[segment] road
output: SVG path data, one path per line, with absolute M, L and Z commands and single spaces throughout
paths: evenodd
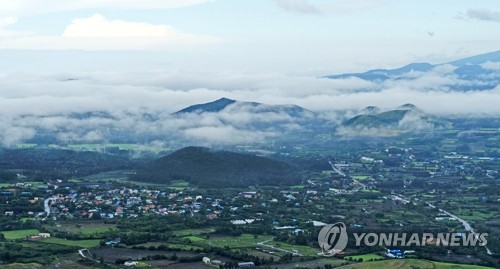
M 45 199 L 44 202 L 44 211 L 46 212 L 46 216 L 42 219 L 44 221 L 49 217 L 50 213 L 50 208 L 49 203 L 51 199 L 52 201 L 52 197 Z
M 474 230 L 471 224 L 465 220 L 455 215 L 432 204 L 428 202 L 423 201 L 419 199 L 415 199 L 423 202 L 428 206 L 434 209 L 438 209 L 441 212 L 457 220 L 462 224 L 466 231 L 471 233 L 473 234 L 475 238 L 479 239 L 478 235 Z M 409 202 L 409 199 L 401 195 L 396 195 L 396 197 L 398 197 L 404 201 Z M 486 246 L 484 246 L 488 255 L 492 255 L 493 254 L 491 250 Z
M 458 220 L 464 227 L 466 231 L 472 233 L 476 239 L 480 239 L 479 238 L 478 234 L 474 231 L 473 227 L 465 220 L 449 212 L 442 209 L 438 208 L 440 212 L 441 212 L 449 216 Z M 488 255 L 492 255 L 493 254 L 491 250 L 486 246 L 484 246 Z
M 334 171 L 340 175 L 344 177 L 346 177 L 346 174 L 344 173 L 338 168 L 329 160 L 330 161 L 328 161 Z
M 336 167 L 330 160 L 328 161 L 334 171 L 340 175 L 344 177 L 348 176 L 339 169 L 341 168 Z M 364 189 L 368 188 L 366 186 L 366 185 L 355 179 L 351 177 L 350 178 L 351 180 L 359 186 L 360 186 Z

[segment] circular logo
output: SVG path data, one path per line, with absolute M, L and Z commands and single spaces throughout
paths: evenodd
M 320 231 L 318 235 L 318 242 L 323 254 L 327 256 L 332 256 L 341 251 L 347 246 L 348 238 L 346 227 L 345 223 L 339 222 L 340 223 L 331 224 L 324 226 Z

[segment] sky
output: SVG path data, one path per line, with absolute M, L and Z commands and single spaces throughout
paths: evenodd
M 415 74 L 416 78 L 378 83 L 353 78 L 332 80 L 321 76 L 350 72 L 361 72 L 376 68 L 395 68 L 414 62 L 444 63 L 461 58 L 500 50 L 500 6 L 498 0 L 277 0 L 5 0 L 0 1 L 0 142 L 11 144 L 33 136 L 38 127 L 55 129 L 75 123 L 64 117 L 73 113 L 104 111 L 123 117 L 144 113 L 169 114 L 192 104 L 211 101 L 222 97 L 273 104 L 296 104 L 317 112 L 357 109 L 372 105 L 388 108 L 411 102 L 429 113 L 451 115 L 478 115 L 499 116 L 500 86 L 488 91 L 473 90 L 466 92 L 453 91 L 454 86 L 468 84 L 454 76 L 451 67 L 444 65 L 426 74 Z M 133 127 L 141 120 L 138 115 L 134 120 L 114 122 Z M 487 63 L 487 67 L 500 74 L 499 63 Z M 236 131 L 232 129 L 226 135 L 234 137 Z M 74 127 L 93 124 L 85 122 Z M 93 136 L 91 131 L 83 135 Z
M 438 1 L 380 0 L 137 0 L 118 1 L 110 0 L 0 0 L 0 49 L 31 50 L 135 51 L 156 52 L 153 58 L 160 59 L 165 64 L 175 65 L 190 69 L 225 69 L 246 71 L 285 72 L 312 74 L 357 71 L 378 67 L 394 67 L 414 61 L 442 62 L 466 56 L 498 50 L 500 35 L 491 34 L 500 31 L 500 2 L 493 0 L 442 0 Z M 146 60 L 143 64 L 155 64 Z M 65 59 L 54 59 L 57 63 Z

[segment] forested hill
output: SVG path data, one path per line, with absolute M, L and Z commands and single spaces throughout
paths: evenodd
M 126 158 L 95 152 L 87 152 L 67 150 L 51 149 L 4 149 L 0 151 L 0 171 L 5 175 L 9 175 L 8 171 L 17 170 L 21 170 L 28 175 L 35 175 L 35 177 L 48 177 L 55 176 L 59 177 L 70 176 L 84 176 L 105 171 L 125 169 L 129 169 L 133 167 L 132 162 Z
M 297 173 L 297 169 L 286 163 L 272 159 L 250 155 L 237 153 L 226 151 L 214 151 L 207 148 L 197 147 L 187 147 L 175 152 L 170 155 L 158 159 L 144 167 L 133 176 L 132 180 L 159 183 L 167 183 L 173 180 L 185 180 L 195 185 L 202 187 L 244 187 L 252 185 L 286 185 L 293 184 L 300 181 Z

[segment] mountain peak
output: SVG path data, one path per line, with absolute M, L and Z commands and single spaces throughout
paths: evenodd
M 237 102 L 238 101 L 227 98 L 223 97 L 219 99 L 211 102 L 200 104 L 193 105 L 174 113 L 175 114 L 192 113 L 192 112 L 196 113 L 215 112 L 219 112 L 227 107 L 227 106 Z
M 417 110 L 418 110 L 418 107 L 416 105 L 409 103 L 407 103 L 402 105 L 398 108 L 402 109 Z

